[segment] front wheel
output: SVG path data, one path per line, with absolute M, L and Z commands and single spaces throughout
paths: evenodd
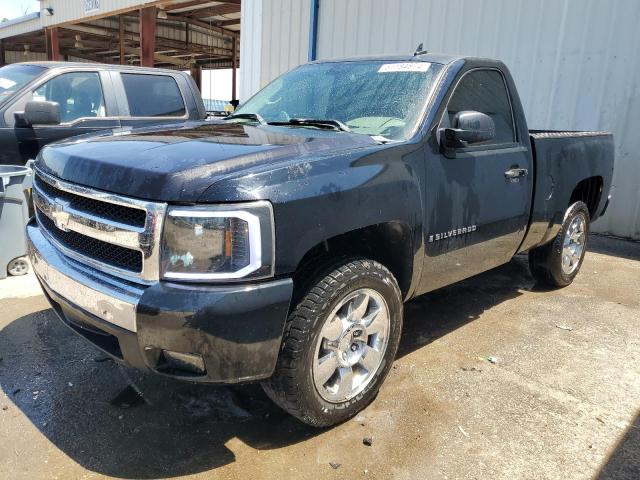
M 398 348 L 402 324 L 403 305 L 400 291 L 393 275 L 382 265 L 374 261 L 354 258 L 345 260 L 323 270 L 293 308 L 286 323 L 282 346 L 274 375 L 262 385 L 268 396 L 283 409 L 308 424 L 319 427 L 333 425 L 353 416 L 373 400 L 390 368 Z
M 571 205 L 566 211 L 560 231 L 552 242 L 529 251 L 529 259 L 530 271 L 537 282 L 552 287 L 563 287 L 569 285 L 578 273 L 582 264 L 585 255 L 590 227 L 590 218 L 588 208 L 584 202 L 578 201 Z
M 14 276 L 19 276 L 26 275 L 29 271 L 29 264 L 26 257 L 19 257 L 10 261 L 7 267 L 7 271 L 9 275 Z

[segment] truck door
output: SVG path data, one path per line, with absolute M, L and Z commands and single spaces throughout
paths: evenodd
M 426 156 L 425 219 L 425 260 L 420 292 L 432 290 L 508 262 L 516 252 L 525 234 L 529 216 L 532 186 L 532 159 L 525 139 L 520 139 L 514 120 L 511 98 L 503 73 L 495 68 L 470 69 L 460 77 L 446 103 L 438 129 L 455 128 L 456 114 L 465 111 L 477 111 L 490 116 L 495 126 L 495 135 L 491 140 L 462 146 Z
M 36 156 L 38 152 L 42 147 L 51 142 L 73 136 L 119 126 L 118 119 L 108 115 L 103 88 L 99 73 L 95 71 L 79 71 L 63 73 L 47 81 L 30 92 L 28 100 L 45 100 L 59 102 L 61 121 L 59 125 L 37 125 L 15 128 L 15 133 L 23 163 Z
M 121 98 L 126 98 L 126 105 L 120 105 L 121 110 L 126 109 L 126 113 L 122 116 L 121 121 L 122 126 L 140 127 L 186 121 L 189 117 L 188 112 L 183 94 L 174 77 L 168 74 L 133 73 L 121 72 L 120 76 L 122 89 L 124 93 Z

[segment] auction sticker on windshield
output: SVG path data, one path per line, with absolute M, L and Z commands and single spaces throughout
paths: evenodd
M 408 63 L 394 63 L 384 64 L 379 68 L 378 73 L 401 72 L 426 72 L 429 68 L 431 64 L 426 62 L 412 62 Z
M 6 78 L 0 78 L 0 88 L 7 89 L 11 88 L 16 85 L 16 82 Z

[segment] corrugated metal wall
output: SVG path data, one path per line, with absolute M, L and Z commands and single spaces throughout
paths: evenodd
M 41 22 L 39 13 L 32 13 L 25 17 L 7 21 L 0 24 L 0 38 L 5 38 L 30 32 L 39 30 L 41 27 Z
M 15 51 L 7 50 L 5 53 L 5 59 L 7 64 L 14 63 L 22 62 L 41 61 L 46 61 L 47 59 L 46 53 L 36 52 L 28 52 L 26 56 L 23 51 Z
M 120 10 L 141 6 L 150 3 L 159 3 L 158 0 L 99 0 L 99 9 L 85 13 L 85 0 L 50 0 L 42 7 L 52 7 L 54 10 L 54 15 L 50 15 L 42 14 L 42 26 L 46 27 L 85 18 L 87 19 L 102 15 L 109 12 L 116 12 Z
M 24 62 L 46 61 L 47 59 L 46 53 L 38 52 L 28 52 L 27 55 L 24 55 L 24 51 L 15 51 L 7 50 L 5 53 L 6 64 Z M 68 60 L 71 62 L 92 63 L 91 61 L 73 56 L 69 56 Z
M 260 88 L 261 82 L 261 67 L 263 42 L 262 37 L 263 11 L 262 13 L 263 0 L 244 0 L 242 3 L 241 14 L 241 25 L 240 48 L 242 61 L 241 64 L 241 72 L 238 77 L 238 98 L 245 100 L 249 98 L 253 93 Z
M 189 43 L 203 47 L 222 48 L 230 51 L 232 48 L 231 40 L 225 39 L 205 33 L 199 26 L 192 26 L 189 30 Z M 186 38 L 186 30 L 183 28 L 176 28 L 158 24 L 156 32 L 156 36 L 184 42 Z M 102 19 L 94 20 L 91 25 L 97 27 L 103 27 L 117 30 L 119 27 L 119 21 L 113 17 L 108 17 Z M 139 33 L 139 21 L 127 21 L 126 28 L 128 32 Z M 216 52 L 212 49 L 212 56 Z M 157 52 L 161 48 L 156 48 Z
M 639 78 L 640 74 L 640 0 L 401 0 L 320 0 L 318 47 L 318 58 L 326 58 L 383 53 L 411 53 L 421 41 L 428 50 L 499 58 L 509 66 L 515 78 L 531 128 L 609 130 L 614 132 L 616 144 L 616 168 L 612 203 L 606 216 L 595 225 L 597 230 L 640 240 L 640 136 L 633 130 L 640 122 Z M 261 85 L 306 59 L 308 43 L 309 1 L 264 0 L 264 9 L 271 15 L 264 17 Z
M 310 0 L 264 0 L 262 8 L 263 21 L 262 36 L 261 86 L 263 86 L 283 72 L 308 60 L 308 51 L 309 21 Z M 244 29 L 244 25 L 240 28 Z

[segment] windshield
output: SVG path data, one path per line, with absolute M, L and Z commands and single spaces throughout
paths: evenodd
M 267 122 L 286 122 L 293 119 L 337 120 L 345 124 L 352 132 L 374 136 L 381 136 L 391 140 L 403 140 L 409 136 L 420 119 L 423 108 L 442 65 L 416 61 L 411 62 L 359 61 L 351 62 L 309 64 L 301 66 L 279 77 L 240 107 L 235 114 L 257 114 Z
M 16 64 L 12 64 L 0 68 L 0 104 L 4 102 L 25 85 L 42 73 L 45 68 L 33 65 Z

